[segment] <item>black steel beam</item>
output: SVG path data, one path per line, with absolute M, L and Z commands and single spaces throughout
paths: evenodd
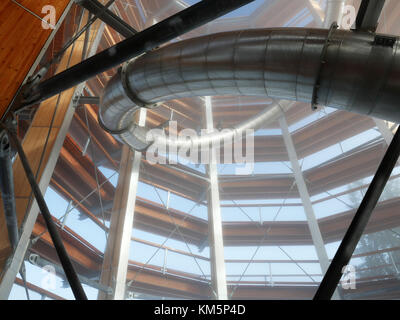
M 55 248 L 65 273 L 74 295 L 77 300 L 88 300 L 83 289 L 76 272 L 65 248 L 61 237 L 58 232 L 43 196 L 43 195 L 37 183 L 34 175 L 32 171 L 25 153 L 19 140 L 15 132 L 4 125 L 0 123 L 0 127 L 6 131 L 11 142 L 17 150 L 20 159 L 38 205 L 43 217 Z
M 77 99 L 77 103 L 78 105 L 87 104 L 93 104 L 98 105 L 100 103 L 100 99 L 99 97 L 89 96 L 81 96 Z
M 356 20 L 356 30 L 365 31 L 375 32 L 378 25 L 378 21 L 385 3 L 385 0 L 363 0 L 360 6 Z
M 84 8 L 93 14 L 97 16 L 108 25 L 116 31 L 126 38 L 128 38 L 136 34 L 137 32 L 135 29 L 119 17 L 96 0 L 75 0 L 76 3 Z
M 320 285 L 314 297 L 314 300 L 330 300 L 339 282 L 342 275 L 342 268 L 348 264 L 359 241 L 367 225 L 371 215 L 377 204 L 379 199 L 396 164 L 400 154 L 400 130 L 397 131 L 395 135 L 366 193 L 344 237 Z
M 40 102 L 91 78 L 124 62 L 152 50 L 169 41 L 192 30 L 218 18 L 236 9 L 254 1 L 255 0 L 204 0 L 184 10 L 113 46 L 108 49 L 101 52 L 39 84 L 28 92 L 24 92 L 24 99 L 21 106 L 16 108 L 17 110 L 22 107 Z

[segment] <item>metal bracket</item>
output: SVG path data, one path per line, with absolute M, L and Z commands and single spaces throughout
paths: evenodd
M 119 75 L 120 73 L 121 83 L 126 94 L 133 103 L 139 107 L 144 108 L 151 109 L 157 107 L 162 104 L 162 102 L 154 103 L 150 103 L 143 100 L 138 97 L 130 88 L 128 84 L 129 80 L 128 79 L 126 70 L 129 63 L 124 63 L 118 70 Z M 100 127 L 105 131 L 111 134 L 115 135 L 119 135 L 124 133 L 130 130 L 131 126 L 134 125 L 133 121 L 126 127 L 118 130 L 114 130 L 107 128 L 99 114 L 98 120 Z M 142 150 L 135 150 L 138 151 L 145 151 L 149 146 Z
M 21 89 L 11 107 L 10 108 L 10 112 L 20 112 L 30 107 L 35 104 L 35 100 L 39 97 L 39 93 L 34 93 L 36 88 L 47 73 L 50 66 L 44 66 L 35 74 L 31 76 L 27 79 L 26 83 L 22 85 Z
M 127 73 L 127 68 L 129 64 L 132 61 L 123 64 L 121 68 L 118 69 L 119 74 L 120 72 L 121 82 L 126 94 L 132 101 L 134 103 L 140 107 L 149 109 L 154 108 L 160 105 L 160 103 L 151 103 L 143 100 L 138 97 L 131 89 L 129 85 L 129 81 Z
M 2 157 L 9 156 L 11 152 L 11 148 L 10 144 L 6 130 L 0 130 L 0 157 Z
M 108 133 L 112 134 L 113 135 L 119 135 L 124 133 L 128 131 L 130 128 L 132 124 L 132 123 L 130 124 L 126 127 L 118 130 L 114 130 L 107 128 L 103 121 L 101 117 L 101 115 L 98 116 L 98 121 L 99 125 L 102 129 Z
M 146 146 L 144 148 L 138 149 L 140 148 L 135 148 L 134 150 L 142 153 L 146 152 L 155 142 L 154 140 L 153 142 L 151 142 Z M 153 129 L 163 129 L 163 130 L 169 125 L 170 121 L 171 120 L 167 120 L 156 127 Z
M 318 106 L 317 102 L 318 98 L 318 91 L 320 87 L 321 76 L 324 63 L 325 65 L 326 63 L 326 57 L 328 46 L 330 45 L 332 36 L 335 30 L 339 28 L 337 22 L 333 22 L 329 30 L 329 32 L 326 40 L 323 47 L 320 58 L 320 63 L 317 74 L 316 80 L 314 85 L 311 104 L 312 108 L 312 110 L 317 110 Z
M 130 128 L 136 124 L 132 122 L 125 128 L 117 130 L 113 130 L 106 127 L 102 120 L 100 115 L 99 114 L 98 120 L 99 126 L 105 131 L 113 135 L 120 135 L 130 130 Z M 152 146 L 153 142 L 141 149 L 133 149 L 136 151 L 141 152 L 145 152 Z M 168 120 L 167 123 L 169 122 Z
M 140 149 L 138 148 L 134 149 L 135 151 L 143 153 L 147 152 L 147 150 L 155 143 L 153 142 L 149 143 L 146 147 Z
M 376 45 L 389 47 L 393 48 L 393 47 L 397 40 L 396 37 L 394 37 L 383 35 L 375 35 L 375 38 L 373 44 Z
M 40 257 L 39 256 L 39 255 L 32 253 L 31 252 L 28 256 L 28 259 L 27 259 L 32 265 L 39 266 L 38 261 Z
M 201 243 L 198 247 L 198 252 L 202 252 L 208 245 L 209 247 L 209 241 L 208 234 L 203 240 Z

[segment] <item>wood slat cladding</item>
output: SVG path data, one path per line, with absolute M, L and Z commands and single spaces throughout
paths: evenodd
M 76 89 L 74 87 L 63 92 L 59 95 L 51 98 L 43 102 L 36 113 L 31 125 L 25 136 L 24 140 L 22 144 L 33 172 L 37 174 L 37 179 L 42 186 L 47 186 L 49 180 L 55 165 L 55 161 L 49 163 L 49 159 L 56 159 L 58 155 L 66 133 L 66 129 L 73 114 L 72 103 L 72 98 Z M 30 206 L 28 207 L 31 190 L 19 158 L 17 158 L 13 165 L 18 222 L 20 226 L 26 214 L 30 210 Z M 64 54 L 57 68 L 58 73 L 59 72 L 81 61 L 83 47 L 84 35 L 82 35 Z M 10 246 L 5 225 L 4 215 L 0 207 L 0 252 L 6 252 Z M 89 44 L 89 48 L 93 44 L 97 31 L 102 32 L 98 22 L 91 30 L 92 35 Z M 0 269 L 4 267 L 4 261 L 8 256 L 1 256 Z M 85 14 L 82 23 L 86 22 L 88 14 Z
M 39 16 L 44 16 L 46 15 L 42 13 L 42 9 L 44 6 L 51 5 L 56 9 L 57 15 L 59 17 L 66 6 L 69 2 L 70 1 L 59 0 L 55 1 L 43 0 L 34 0 L 36 1 L 28 0 L 18 0 L 14 1 L 17 2 L 24 7 Z
M 34 63 L 52 31 L 50 28 L 46 30 L 42 28 L 42 21 L 29 12 L 10 0 L 2 0 L 0 3 L 0 81 L 0 116 L 2 116 Z M 57 18 L 57 22 L 60 17 L 71 0 L 37 0 L 33 1 L 25 0 L 17 0 L 20 4 L 39 16 L 43 17 L 46 15 L 41 13 L 43 6 L 48 5 L 52 5 L 56 8 Z

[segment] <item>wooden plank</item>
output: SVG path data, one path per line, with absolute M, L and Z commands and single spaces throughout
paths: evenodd
M 41 25 L 42 21 L 10 0 L 2 0 L 0 3 L 0 84 L 0 116 L 2 116 L 34 63 L 51 33 L 51 29 L 44 30 Z M 28 7 L 37 11 L 39 7 L 41 12 L 42 7 L 49 4 L 54 5 L 57 9 L 57 21 L 60 17 L 70 0 L 37 0 L 35 1 L 21 1 Z
M 66 300 L 66 299 L 55 294 L 42 288 L 35 285 L 29 282 L 27 282 L 26 285 L 28 289 L 38 293 L 39 294 L 44 295 L 54 300 Z M 18 278 L 17 277 L 15 283 L 23 288 L 25 285 L 22 279 Z
M 48 146 L 44 151 L 43 159 L 41 156 L 41 152 L 45 143 L 49 129 L 45 127 L 31 127 L 23 142 L 23 147 L 28 159 L 33 172 L 37 172 L 41 163 L 39 174 L 40 177 L 45 165 L 50 154 L 51 149 L 56 139 L 58 131 L 58 128 L 53 128 L 50 132 L 47 145 Z M 29 197 L 31 190 L 27 179 L 20 161 L 15 161 L 14 166 L 14 172 L 19 174 L 15 174 L 14 178 L 15 188 L 15 193 L 16 197 Z
M 66 6 L 69 1 L 59 0 L 55 1 L 43 0 L 34 0 L 36 1 L 28 0 L 16 0 L 19 4 L 41 17 L 45 17 L 46 13 L 42 13 L 42 8 L 45 6 L 50 5 L 54 7 L 56 11 L 56 20 L 60 17 Z

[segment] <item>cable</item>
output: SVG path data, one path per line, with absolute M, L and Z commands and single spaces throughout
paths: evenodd
M 104 210 L 101 193 L 101 190 L 99 186 L 99 182 L 97 170 L 98 170 L 96 163 L 94 150 L 93 145 L 91 142 L 89 142 L 92 154 L 92 160 L 94 169 L 96 184 L 98 193 L 99 203 L 100 205 L 103 222 L 104 226 L 105 224 L 105 219 Z M 85 105 L 84 109 L 86 124 L 90 138 L 92 138 L 92 134 L 90 128 L 87 113 L 86 107 Z M 106 231 L 105 232 L 105 237 L 107 241 L 108 239 L 108 235 Z

